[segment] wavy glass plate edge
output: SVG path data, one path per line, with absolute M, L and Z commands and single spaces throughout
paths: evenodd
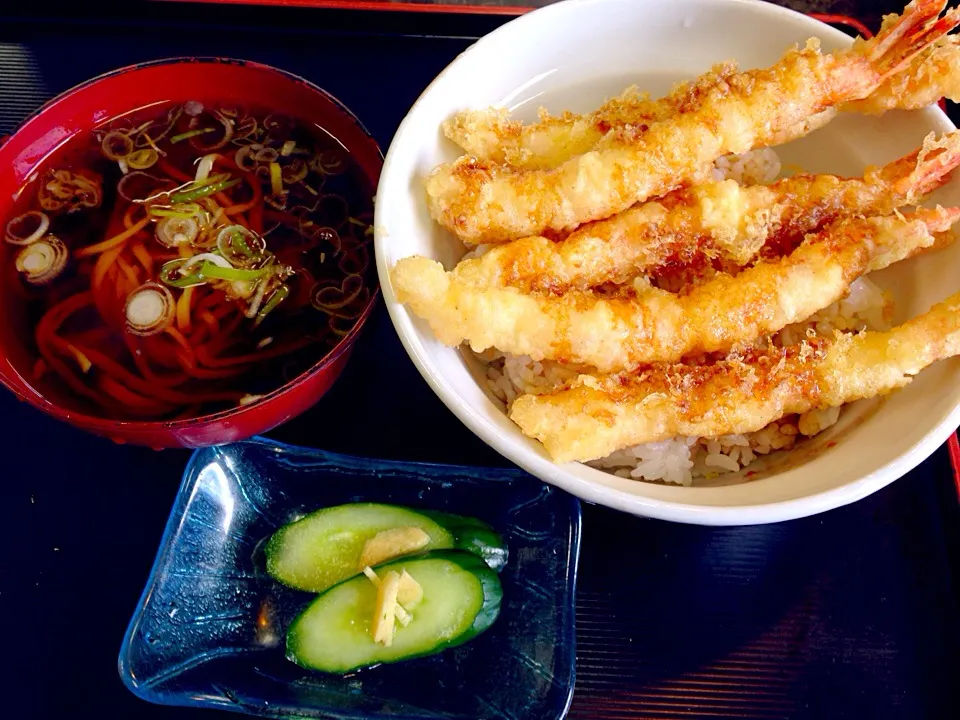
M 244 450 L 272 455 L 269 462 L 282 463 L 284 458 L 306 460 L 325 470 L 354 472 L 381 478 L 385 475 L 419 476 L 433 483 L 443 483 L 452 478 L 466 479 L 479 484 L 534 482 L 543 486 L 541 491 L 556 497 L 563 512 L 558 513 L 567 534 L 561 541 L 567 553 L 560 560 L 558 577 L 564 582 L 555 606 L 562 612 L 558 639 L 564 639 L 562 655 L 565 661 L 552 682 L 562 693 L 550 718 L 564 718 L 572 703 L 575 678 L 575 601 L 581 534 L 581 507 L 576 497 L 545 484 L 521 470 L 513 468 L 493 468 L 365 458 L 339 454 L 319 449 L 296 446 L 259 437 L 230 445 L 204 448 L 195 451 L 187 463 L 159 544 L 158 552 L 123 638 L 117 666 L 121 680 L 130 692 L 144 701 L 159 705 L 218 709 L 267 717 L 298 717 L 298 710 L 328 711 L 322 717 L 358 720 L 373 716 L 366 712 L 346 711 L 336 708 L 276 707 L 245 704 L 222 690 L 219 695 L 190 689 L 172 693 L 156 689 L 156 674 L 142 681 L 137 678 L 134 668 L 139 643 L 135 638 L 142 626 L 148 606 L 177 550 L 176 536 L 183 527 L 201 471 L 213 461 Z M 463 716 L 440 712 L 425 714 L 395 712 L 386 716 L 393 720 L 420 720 L 425 717 L 458 718 Z M 174 676 L 191 664 L 187 663 L 165 669 Z M 199 655 L 200 664 L 209 658 Z

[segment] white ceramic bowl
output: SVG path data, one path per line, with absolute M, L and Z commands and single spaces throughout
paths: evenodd
M 681 487 L 626 480 L 579 464 L 553 465 L 539 444 L 524 437 L 481 386 L 476 364 L 461 350 L 440 345 L 426 325 L 397 302 L 388 271 L 400 257 L 421 254 L 452 266 L 465 251 L 460 243 L 430 220 L 421 179 L 437 164 L 457 157 L 457 149 L 441 135 L 440 124 L 458 109 L 502 105 L 512 108 L 524 120 L 532 119 L 539 104 L 553 111 L 588 111 L 634 82 L 654 94 L 664 94 L 673 82 L 695 76 L 721 60 L 736 59 L 744 69 L 775 63 L 788 46 L 818 35 L 826 52 L 851 44 L 847 35 L 794 12 L 756 0 L 571 0 L 530 13 L 503 26 L 468 49 L 437 77 L 409 112 L 389 149 L 378 190 L 375 226 L 378 270 L 389 312 L 406 349 L 436 394 L 481 439 L 527 471 L 584 499 L 635 514 L 682 522 L 721 525 L 763 523 L 810 515 L 858 500 L 908 472 L 933 452 L 960 423 L 960 361 L 944 361 L 925 371 L 908 387 L 883 401 L 859 402 L 845 410 L 838 425 L 791 452 L 777 454 L 749 468 L 760 472 L 749 480 L 728 476 L 707 486 Z M 778 149 L 784 162 L 794 162 L 807 171 L 859 175 L 866 165 L 888 162 L 916 148 L 928 132 L 954 129 L 942 111 L 932 108 L 912 113 L 890 113 L 880 119 L 845 115 L 807 138 Z M 947 250 L 903 263 L 870 277 L 895 295 L 898 322 L 922 312 L 960 288 L 960 243 Z M 953 182 L 934 197 L 937 201 L 960 203 L 960 183 Z

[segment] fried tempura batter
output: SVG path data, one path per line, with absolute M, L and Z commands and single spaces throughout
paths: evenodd
M 514 172 L 470 156 L 436 169 L 427 180 L 428 201 L 433 217 L 468 242 L 478 243 L 574 229 L 577 225 L 621 212 L 634 203 L 666 193 L 682 185 L 705 180 L 713 162 L 723 154 L 743 152 L 768 143 L 788 129 L 837 104 L 864 98 L 919 52 L 960 23 L 960 14 L 952 10 L 937 21 L 945 0 L 913 0 L 899 20 L 869 41 L 858 40 L 851 49 L 823 55 L 814 39 L 803 49 L 792 49 L 772 68 L 739 73 L 709 89 L 699 108 L 672 116 L 643 130 L 629 126 L 609 134 L 596 149 L 569 160 L 556 169 Z
M 692 81 L 680 85 L 667 97 L 652 100 L 632 85 L 619 96 L 607 101 L 595 112 L 581 115 L 568 112 L 554 118 L 541 108 L 539 122 L 528 125 L 509 119 L 507 109 L 465 110 L 443 124 L 444 133 L 469 154 L 488 161 L 509 165 L 518 170 L 552 169 L 575 156 L 592 150 L 610 130 L 630 125 L 643 128 L 669 117 L 681 109 L 689 111 L 697 107 L 706 95 L 706 89 L 733 75 L 737 69 L 734 63 L 725 63 Z M 876 115 L 895 109 L 912 110 L 930 106 L 943 96 L 955 102 L 960 101 L 960 37 L 953 35 L 942 38 L 914 58 L 905 69 L 891 76 L 866 98 L 829 109 L 805 119 L 771 139 L 770 145 L 778 145 L 803 136 L 825 125 L 836 116 L 837 111 Z
M 869 170 L 863 178 L 844 179 L 831 175 L 799 175 L 765 186 L 742 187 L 730 179 L 674 192 L 664 198 L 634 207 L 616 216 L 581 227 L 562 241 L 555 242 L 543 237 L 525 238 L 495 247 L 481 257 L 465 259 L 452 271 L 456 279 L 479 286 L 515 287 L 522 291 L 562 294 L 572 289 L 585 290 L 607 283 L 623 284 L 639 274 L 655 271 L 667 262 L 684 265 L 718 257 L 742 266 L 753 260 L 766 242 L 785 252 L 784 243 L 814 230 L 836 217 L 886 214 L 939 187 L 960 162 L 960 130 L 937 140 L 930 134 L 921 149 L 882 168 Z
M 960 208 L 939 208 L 890 217 L 843 220 L 808 238 L 789 256 L 758 264 L 734 276 L 720 274 L 680 296 L 648 286 L 637 286 L 631 296 L 608 298 L 589 292 L 571 292 L 562 296 L 525 295 L 515 289 L 476 286 L 444 271 L 441 264 L 423 257 L 402 258 L 390 274 L 398 299 L 427 321 L 439 339 L 450 346 L 466 341 L 478 353 L 492 346 L 506 353 L 588 364 L 607 373 L 627 369 L 642 363 L 678 360 L 688 354 L 730 350 L 735 344 L 749 342 L 806 318 L 844 296 L 852 281 L 868 271 L 882 269 L 935 244 L 934 233 L 944 232 L 960 218 Z
M 921 316 L 887 332 L 866 332 L 855 335 L 837 333 L 833 339 L 815 338 L 798 346 L 745 353 L 708 365 L 656 365 L 638 374 L 601 377 L 581 376 L 569 387 L 543 396 L 523 395 L 514 402 L 510 415 L 526 435 L 539 439 L 556 462 L 585 461 L 600 458 L 620 449 L 679 436 L 710 437 L 753 432 L 786 415 L 830 407 L 891 392 L 909 383 L 914 375 L 936 361 L 960 354 L 960 293 Z
M 893 75 L 874 93 L 862 100 L 841 105 L 840 110 L 867 114 L 878 115 L 893 109 L 913 110 L 928 106 L 945 97 L 955 102 L 960 101 L 960 36 L 951 35 L 943 38 L 913 59 L 906 71 Z
M 506 109 L 469 110 L 459 113 L 443 124 L 443 133 L 468 153 L 489 161 L 508 164 L 520 169 L 548 169 L 559 165 L 570 158 L 590 150 L 612 129 L 626 126 L 645 127 L 680 112 L 696 109 L 709 89 L 736 73 L 736 63 L 729 62 L 717 65 L 708 72 L 688 82 L 678 84 L 668 96 L 654 100 L 634 86 L 628 88 L 619 96 L 608 100 L 595 112 L 582 115 L 567 112 L 556 118 L 541 109 L 539 123 L 525 126 L 518 121 L 509 119 Z

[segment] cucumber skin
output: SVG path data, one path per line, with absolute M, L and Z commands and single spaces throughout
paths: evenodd
M 456 637 L 440 643 L 423 652 L 410 654 L 389 661 L 378 661 L 370 665 L 358 666 L 342 672 L 333 672 L 314 667 L 306 663 L 301 663 L 295 649 L 297 639 L 296 629 L 301 619 L 318 599 L 341 584 L 357 581 L 359 577 L 353 577 L 333 586 L 319 595 L 301 611 L 291 624 L 286 635 L 286 658 L 292 662 L 307 669 L 332 675 L 342 675 L 384 664 L 390 664 L 435 655 L 449 648 L 456 647 L 470 641 L 490 627 L 499 615 L 503 594 L 498 575 L 482 558 L 464 551 L 447 549 L 433 551 L 390 561 L 377 567 L 378 574 L 389 570 L 395 566 L 402 566 L 412 560 L 419 562 L 432 559 L 443 559 L 458 565 L 462 569 L 473 574 L 480 582 L 483 595 L 482 605 L 470 627 Z
M 476 518 L 438 511 L 418 511 L 433 520 L 453 535 L 455 549 L 463 550 L 483 558 L 492 569 L 500 573 L 507 563 L 509 555 L 508 547 L 501 537 L 490 525 Z

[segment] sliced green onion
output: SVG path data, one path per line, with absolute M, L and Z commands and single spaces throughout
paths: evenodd
M 145 148 L 133 152 L 125 159 L 129 167 L 135 170 L 144 170 L 154 165 L 159 159 L 159 154 L 154 148 Z
M 169 216 L 162 218 L 156 227 L 156 238 L 164 246 L 170 248 L 191 244 L 196 240 L 200 233 L 200 228 L 199 224 L 194 216 L 182 217 Z
M 235 266 L 246 268 L 252 267 L 263 261 L 266 248 L 266 242 L 254 233 L 241 225 L 233 225 L 222 229 L 217 236 L 217 247 L 222 256 Z
M 130 137 L 125 133 L 118 131 L 111 131 L 105 135 L 101 143 L 102 152 L 107 159 L 114 161 L 119 161 L 130 155 L 134 150 L 134 144 Z
M 208 261 L 220 267 L 228 269 L 232 267 L 229 261 L 216 253 L 201 253 L 188 259 L 180 272 L 185 272 L 196 266 Z
M 208 145 L 202 144 L 200 138 L 195 136 L 190 141 L 192 147 L 202 152 L 209 152 L 220 149 L 229 143 L 233 136 L 234 132 L 234 128 L 233 121 L 215 109 L 208 112 L 221 126 L 223 133 L 222 137 Z M 189 128 L 196 128 L 201 122 L 201 117 L 194 117 L 190 122 Z
M 141 336 L 153 335 L 163 331 L 172 322 L 176 303 L 169 289 L 160 284 L 153 282 L 148 282 L 135 290 L 129 295 L 125 307 L 126 329 L 133 334 Z
M 296 148 L 296 140 L 287 140 L 283 145 L 280 152 L 280 155 L 286 157 L 290 155 Z
M 258 128 L 257 120 L 251 116 L 245 116 L 240 122 L 235 125 L 234 140 L 246 139 L 255 134 Z
M 326 175 L 336 175 L 343 171 L 345 163 L 341 154 L 336 151 L 331 150 L 327 150 L 314 157 L 311 163 L 312 169 L 321 174 Z
M 269 298 L 256 314 L 256 319 L 254 325 L 258 326 L 266 317 L 273 310 L 290 295 L 290 288 L 286 285 L 281 285 Z
M 230 188 L 240 183 L 240 178 L 234 179 L 224 179 L 194 189 L 182 191 L 171 195 L 170 198 L 173 203 L 188 202 L 203 198 L 217 193 Z
M 240 148 L 234 155 L 234 161 L 240 169 L 248 172 L 253 171 L 256 167 L 256 163 L 252 155 L 253 151 L 250 145 L 247 145 Z
M 254 159 L 259 163 L 266 163 L 275 162 L 279 156 L 278 151 L 274 148 L 261 146 L 255 151 Z
M 271 162 L 269 166 L 270 172 L 270 177 L 272 193 L 275 195 L 283 195 L 282 167 L 276 162 Z
M 287 209 L 287 193 L 282 193 L 278 194 L 270 194 L 264 196 L 264 202 L 276 210 L 283 211 Z
M 159 276 L 161 281 L 165 284 L 173 287 L 184 288 L 205 284 L 205 279 L 198 274 L 193 274 L 184 276 L 180 274 L 180 270 L 186 265 L 187 259 L 179 258 L 165 263 L 161 268 Z
M 292 158 L 290 162 L 282 168 L 281 174 L 283 182 L 289 186 L 305 179 L 309 171 L 306 161 L 302 158 Z
M 13 219 L 7 225 L 5 233 L 5 239 L 7 243 L 20 246 L 28 245 L 42 238 L 50 227 L 50 219 L 45 213 L 38 211 L 30 211 Z
M 41 239 L 28 244 L 20 251 L 15 260 L 16 269 L 22 274 L 27 282 L 33 285 L 45 285 L 60 275 L 65 268 L 69 257 L 69 252 L 65 244 L 58 238 L 53 235 L 48 234 Z
M 171 143 L 175 144 L 188 139 L 210 132 L 214 132 L 217 128 L 210 127 L 197 129 L 187 131 L 174 136 L 170 138 Z
M 352 274 L 346 276 L 340 286 L 319 283 L 312 289 L 312 305 L 317 309 L 323 312 L 334 311 L 347 307 L 354 302 L 364 288 L 363 278 L 358 275 Z
M 214 163 L 219 156 L 214 153 L 203 156 L 199 161 L 195 178 L 195 181 L 201 181 L 205 180 L 209 177 L 214 165 Z
M 250 281 L 258 279 L 262 277 L 270 272 L 269 268 L 264 268 L 256 270 L 235 268 L 224 268 L 210 261 L 205 261 L 201 266 L 198 275 L 204 278 L 209 278 L 230 281 Z
M 165 206 L 151 205 L 147 211 L 152 215 L 158 217 L 191 218 L 199 216 L 204 212 L 198 203 L 182 203 L 171 206 Z

